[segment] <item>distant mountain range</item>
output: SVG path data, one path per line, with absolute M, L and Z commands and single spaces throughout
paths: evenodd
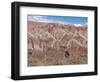
M 67 41 L 71 39 L 74 39 L 75 39 L 75 43 L 77 42 L 78 43 L 81 45 L 88 46 L 86 45 L 87 39 L 87 26 L 82 26 L 68 25 L 64 25 L 56 23 L 48 23 L 38 22 L 28 21 L 28 32 L 35 37 L 41 36 L 42 38 L 43 40 L 43 38 L 47 39 L 54 38 L 52 39 L 56 41 L 54 42 L 59 41 L 65 42 L 63 43 L 65 44 L 66 43 L 66 39 L 63 39 L 63 37 L 67 37 Z M 72 37 L 70 38 L 68 40 L 68 37 Z M 74 40 L 71 40 L 73 41 L 74 41 Z
M 83 25 L 82 27 L 82 25 L 78 25 L 74 24 L 75 25 L 71 24 L 64 24 L 66 25 L 59 23 L 50 23 L 42 22 L 38 22 L 28 21 L 28 30 L 31 31 L 38 28 L 47 29 L 51 29 L 59 27 L 60 28 L 67 29 L 71 30 L 69 29 L 77 30 L 81 30 L 86 31 L 87 29 L 87 25 Z M 78 28 L 73 28 L 76 27 Z

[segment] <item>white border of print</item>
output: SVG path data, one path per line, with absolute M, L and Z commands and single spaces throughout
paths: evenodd
M 94 70 L 94 27 L 95 29 L 94 24 L 94 12 L 91 10 L 88 11 L 86 10 L 64 9 L 47 8 L 33 7 L 24 7 L 24 6 L 20 8 L 20 74 L 21 76 L 32 75 L 36 75 L 51 74 L 66 73 L 70 73 L 85 72 L 93 72 Z M 73 16 L 84 17 L 88 17 L 88 64 L 76 65 L 65 65 L 61 66 L 63 65 L 55 66 L 45 66 L 31 67 L 27 67 L 27 62 L 28 64 L 27 59 L 27 16 L 28 14 L 39 15 L 50 15 L 65 16 Z

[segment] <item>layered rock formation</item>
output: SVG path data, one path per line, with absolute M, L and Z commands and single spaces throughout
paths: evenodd
M 87 62 L 87 26 L 84 25 L 84 26 L 65 25 L 54 23 L 50 23 L 36 22 L 28 21 L 28 52 L 28 66 L 37 66 L 54 65 L 59 65 L 80 64 L 86 64 Z

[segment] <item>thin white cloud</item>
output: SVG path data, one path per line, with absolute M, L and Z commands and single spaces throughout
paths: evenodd
M 40 21 L 44 20 L 44 16 L 28 16 L 28 20 L 31 21 Z
M 83 24 L 74 24 L 74 26 L 83 26 Z
M 28 16 L 28 21 L 30 21 L 40 22 L 51 23 L 56 23 L 65 24 L 69 24 L 61 21 L 56 21 L 47 19 L 46 16 Z

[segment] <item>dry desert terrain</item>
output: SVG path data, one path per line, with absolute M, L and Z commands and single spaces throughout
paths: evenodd
M 66 25 L 54 23 L 50 23 L 38 22 L 28 21 L 28 35 L 27 33 L 28 41 L 28 54 L 27 52 L 28 58 L 28 66 L 39 66 L 62 65 L 71 65 L 82 64 L 86 64 L 89 62 L 87 62 L 88 57 L 87 50 L 88 52 L 87 43 L 87 26 L 82 26 Z

